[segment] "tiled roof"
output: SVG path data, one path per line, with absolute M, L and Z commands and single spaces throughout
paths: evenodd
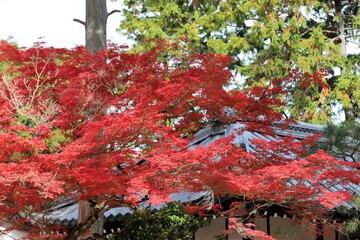
M 189 144 L 194 147 L 197 145 L 207 146 L 215 141 L 220 138 L 228 136 L 238 130 L 244 127 L 244 125 L 240 123 L 235 123 L 228 125 L 217 125 L 208 127 L 201 130 L 195 134 L 195 139 Z M 303 139 L 317 133 L 320 133 L 324 131 L 324 126 L 319 125 L 315 124 L 303 123 L 296 124 L 290 124 L 288 128 L 284 129 L 274 126 L 275 134 L 280 137 L 285 136 L 292 136 L 299 139 Z M 271 141 L 276 139 L 273 137 L 268 135 L 264 135 L 258 132 L 243 131 L 241 135 L 236 135 L 235 144 L 240 143 L 244 144 L 248 147 L 251 143 L 251 140 L 258 138 Z M 247 151 L 252 151 L 255 150 L 250 148 L 248 149 L 246 148 Z
M 68 227 L 74 227 L 77 223 L 79 208 L 79 202 L 75 202 L 71 201 L 57 206 L 54 210 L 49 212 L 46 216 L 50 221 L 51 224 L 62 225 Z M 169 196 L 175 202 L 180 202 L 185 203 L 195 201 L 200 199 L 206 195 L 206 192 L 182 192 L 178 193 L 174 193 Z M 113 208 L 104 213 L 105 222 L 106 222 L 115 218 L 121 218 L 125 215 L 134 212 L 128 207 L 116 207 L 118 208 Z M 165 204 L 159 205 L 151 205 L 151 209 L 156 210 L 162 208 Z M 139 206 L 144 207 L 149 207 L 145 202 Z
M 244 147 L 247 152 L 255 152 L 256 148 L 252 141 L 254 139 L 261 139 L 267 141 L 278 141 L 278 137 L 291 136 L 298 139 L 304 139 L 315 134 L 320 134 L 325 130 L 324 126 L 315 124 L 304 123 L 300 123 L 294 124 L 290 124 L 288 128 L 284 129 L 274 126 L 275 134 L 276 136 L 265 135 L 259 132 L 251 131 L 240 131 L 242 134 L 236 134 L 236 131 L 244 127 L 244 125 L 240 123 L 235 123 L 225 126 L 214 126 L 203 129 L 196 134 L 194 139 L 191 144 L 194 149 L 196 145 L 207 146 L 216 141 L 217 139 L 228 136 L 235 133 L 235 138 L 233 142 L 236 145 Z M 353 195 L 360 195 L 360 185 L 350 184 L 345 186 L 340 183 L 327 187 L 325 180 L 323 184 L 330 192 L 343 191 L 345 190 L 349 192 Z M 348 202 L 347 201 L 337 207 L 345 208 L 346 211 L 360 211 L 355 204 Z M 290 185 L 295 185 L 299 183 L 295 180 L 291 180 L 287 183 Z

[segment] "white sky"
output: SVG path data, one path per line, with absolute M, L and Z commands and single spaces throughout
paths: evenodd
M 77 45 L 85 45 L 85 31 L 83 25 L 73 21 L 74 17 L 85 21 L 85 0 L 0 0 L 0 39 L 7 39 L 9 36 L 13 37 L 13 41 L 17 42 L 21 46 L 30 47 L 42 37 L 41 41 L 46 41 L 48 46 L 72 48 Z M 121 44 L 126 44 L 127 40 L 116 31 L 120 23 L 121 16 L 120 13 L 114 13 L 108 18 L 107 33 L 108 40 Z M 113 2 L 108 0 L 107 4 L 108 12 L 121 8 L 121 1 Z
M 85 21 L 85 0 L 0 0 L 0 39 L 7 39 L 11 36 L 15 42 L 22 46 L 30 47 L 41 38 L 46 42 L 48 46 L 72 48 L 77 45 L 85 45 L 85 33 L 84 26 L 72 20 L 75 18 Z M 116 12 L 109 17 L 107 27 L 107 39 L 119 44 L 131 44 L 131 41 L 128 40 L 118 32 L 116 30 L 120 24 L 121 14 Z M 121 0 L 115 2 L 107 0 L 107 7 L 109 12 L 115 9 L 120 9 L 122 4 Z M 348 53 L 360 52 L 358 46 L 354 44 L 348 44 Z

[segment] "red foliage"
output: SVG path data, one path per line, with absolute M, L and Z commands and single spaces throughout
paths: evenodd
M 145 54 L 127 54 L 116 46 L 95 55 L 88 54 L 84 48 L 66 49 L 45 48 L 40 46 L 22 50 L 4 42 L 0 46 L 0 61 L 9 67 L 1 74 L 0 89 L 0 219 L 11 222 L 15 226 L 18 220 L 41 224 L 47 219 L 37 218 L 33 213 L 45 212 L 58 198 L 66 196 L 78 199 L 92 199 L 98 202 L 107 202 L 109 207 L 127 204 L 136 204 L 142 197 L 151 194 L 150 202 L 168 201 L 169 194 L 180 190 L 191 191 L 211 190 L 216 195 L 223 196 L 234 195 L 297 207 L 298 214 L 308 217 L 300 211 L 309 204 L 315 207 L 311 211 L 330 208 L 348 197 L 345 193 L 328 194 L 320 184 L 319 180 L 328 179 L 328 185 L 337 180 L 333 177 L 354 176 L 335 166 L 341 164 L 322 152 L 308 157 L 304 156 L 306 144 L 287 137 L 278 142 L 253 142 L 259 146 L 258 153 L 249 153 L 232 145 L 232 137 L 224 138 L 205 148 L 199 146 L 194 150 L 187 150 L 194 133 L 214 118 L 224 123 L 242 122 L 250 129 L 261 129 L 271 134 L 270 124 L 281 119 L 281 115 L 273 109 L 283 104 L 275 96 L 283 90 L 274 87 L 227 91 L 223 90 L 232 76 L 227 67 L 231 61 L 229 57 L 212 54 L 192 54 L 169 60 L 163 58 L 168 46 L 164 44 Z M 292 187 L 286 183 L 290 179 L 298 180 L 298 184 Z M 305 181 L 313 182 L 313 187 L 304 186 Z M 233 113 L 229 114 L 224 109 L 231 109 Z M 147 164 L 139 164 L 145 159 Z

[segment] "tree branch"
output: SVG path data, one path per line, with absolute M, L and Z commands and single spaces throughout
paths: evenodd
M 300 37 L 303 37 L 307 34 L 312 31 L 312 28 L 310 28 L 308 29 L 302 33 L 301 32 Z
M 84 21 L 74 18 L 73 21 L 77 22 L 85 26 L 86 26 L 86 23 Z
M 359 38 L 360 36 L 360 34 L 356 34 L 358 35 L 350 35 L 345 37 L 346 39 L 353 38 Z M 349 41 L 349 40 L 348 39 L 348 41 Z
M 114 13 L 119 12 L 117 13 L 121 13 L 121 11 L 119 10 L 113 10 L 107 14 L 107 18 L 108 17 Z
M 358 46 L 359 47 L 360 47 L 360 43 L 354 41 L 348 40 L 347 41 L 347 42 L 352 43 Z
M 325 29 L 321 31 L 324 33 L 334 34 L 338 33 L 338 31 L 332 30 L 327 30 Z

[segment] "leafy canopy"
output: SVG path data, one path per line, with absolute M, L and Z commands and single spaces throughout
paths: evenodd
M 140 54 L 125 53 L 120 46 L 111 45 L 107 51 L 92 55 L 82 47 L 67 49 L 45 48 L 41 44 L 24 50 L 3 41 L 0 45 L 0 62 L 6 62 L 8 67 L 1 73 L 0 94 L 0 213 L 0 221 L 11 223 L 13 227 L 26 229 L 38 239 L 40 232 L 48 233 L 44 237 L 52 237 L 47 212 L 64 198 L 76 200 L 89 200 L 95 205 L 86 223 L 78 225 L 76 230 L 89 228 L 94 220 L 110 208 L 120 206 L 137 206 L 139 202 L 160 203 L 167 202 L 171 193 L 182 191 L 196 192 L 206 190 L 217 196 L 245 196 L 244 201 L 249 203 L 234 208 L 233 215 L 247 214 L 249 204 L 259 200 L 263 204 L 251 206 L 256 208 L 278 204 L 287 206 L 292 213 L 301 216 L 304 222 L 321 216 L 337 204 L 352 197 L 346 192 L 328 192 L 323 183 L 330 185 L 340 181 L 358 183 L 358 170 L 345 170 L 341 167 L 345 162 L 338 161 L 321 151 L 306 157 L 306 151 L 311 141 L 299 142 L 290 137 L 273 142 L 255 141 L 259 151 L 251 154 L 232 144 L 233 136 L 221 139 L 206 147 L 199 146 L 191 151 L 188 147 L 194 133 L 203 127 L 219 122 L 226 124 L 237 122 L 244 122 L 244 130 L 260 130 L 265 134 L 273 134 L 271 124 L 281 121 L 282 115 L 275 110 L 284 105 L 275 95 L 285 91 L 276 83 L 239 90 L 224 90 L 232 78 L 228 67 L 232 61 L 230 57 L 217 54 L 193 54 L 171 55 L 173 46 L 163 42 L 148 52 Z M 208 209 L 208 205 L 190 209 L 193 213 Z M 67 236 L 75 238 L 79 232 L 71 231 Z M 289 178 L 299 183 L 293 186 L 288 185 Z M 213 200 L 209 205 L 221 210 Z M 45 213 L 42 218 L 37 213 Z
M 264 0 L 259 1 L 249 0 L 234 0 L 230 1 L 212 0 L 165 0 L 159 1 L 147 0 L 141 1 L 125 0 L 124 19 L 120 24 L 119 30 L 138 43 L 134 48 L 138 51 L 145 51 L 154 45 L 153 39 L 165 39 L 172 41 L 179 39 L 185 40 L 189 50 L 195 50 L 204 53 L 213 52 L 226 55 L 230 54 L 234 60 L 233 69 L 237 71 L 242 79 L 239 87 L 263 84 L 277 78 L 292 77 L 294 68 L 298 74 L 297 81 L 293 81 L 291 85 L 282 84 L 291 94 L 278 96 L 286 102 L 287 106 L 284 110 L 287 115 L 297 120 L 321 123 L 331 120 L 334 105 L 341 104 L 345 109 L 359 104 L 358 90 L 357 64 L 353 65 L 354 59 L 358 63 L 358 55 L 353 55 L 350 59 L 340 52 L 341 41 L 358 41 L 351 38 L 358 35 L 359 22 L 358 1 L 331 1 L 313 0 L 309 1 L 297 0 L 292 1 Z M 334 73 L 335 67 L 343 69 L 346 73 L 341 77 Z M 340 20 L 345 23 L 345 33 L 338 28 Z M 339 40 L 340 33 L 346 35 L 345 40 Z M 318 77 L 312 77 L 316 72 Z M 355 106 L 354 113 L 358 111 Z

